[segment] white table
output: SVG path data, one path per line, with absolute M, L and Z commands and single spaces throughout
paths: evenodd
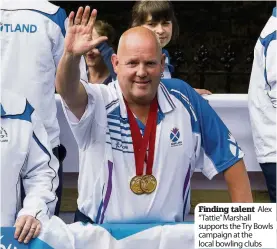
M 244 160 L 248 171 L 252 171 L 253 172 L 261 170 L 257 162 L 253 144 L 249 115 L 247 104 L 247 94 L 213 94 L 205 97 L 221 118 L 234 136 L 245 153 Z M 60 139 L 62 144 L 66 147 L 67 151 L 67 155 L 64 162 L 64 172 L 78 172 L 78 149 L 77 144 L 74 138 L 64 114 L 61 103 L 60 96 L 56 94 L 56 101 L 58 110 L 57 113 L 59 123 L 61 130 Z

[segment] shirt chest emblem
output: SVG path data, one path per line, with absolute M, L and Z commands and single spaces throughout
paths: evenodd
M 180 136 L 180 131 L 179 129 L 175 127 L 175 128 L 172 129 L 170 133 L 170 137 L 171 147 L 181 146 L 182 144 L 182 142 Z

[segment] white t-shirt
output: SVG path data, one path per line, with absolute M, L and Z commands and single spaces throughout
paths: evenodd
M 80 161 L 78 188 L 79 192 L 78 203 L 78 209 L 97 223 L 144 223 L 157 221 L 162 222 L 176 222 L 183 221 L 190 208 L 190 181 L 192 174 L 197 166 L 209 179 L 218 173 L 223 171 L 237 162 L 243 155 L 234 138 L 209 104 L 186 83 L 176 79 L 163 79 L 158 89 L 158 101 L 159 105 L 153 169 L 153 174 L 156 178 L 158 183 L 156 190 L 152 194 L 135 195 L 130 189 L 130 179 L 136 175 L 136 171 L 132 139 L 126 109 L 119 84 L 116 80 L 108 85 L 84 85 L 88 95 L 88 103 L 86 111 L 79 122 L 71 122 L 71 127 L 79 147 Z M 137 120 L 142 133 L 144 129 L 143 123 Z

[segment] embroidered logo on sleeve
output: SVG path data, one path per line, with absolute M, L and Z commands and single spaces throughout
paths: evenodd
M 230 143 L 230 150 L 233 155 L 237 157 L 239 156 L 239 152 L 240 148 L 237 143 L 235 139 L 231 133 L 229 131 L 228 136 L 229 136 L 228 140 Z

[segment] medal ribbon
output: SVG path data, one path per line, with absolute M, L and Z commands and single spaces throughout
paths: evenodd
M 154 158 L 155 145 L 157 116 L 158 104 L 156 96 L 152 102 L 150 108 L 145 129 L 144 136 L 141 135 L 139 127 L 132 112 L 129 107 L 126 101 L 125 102 L 126 108 L 127 110 L 130 127 L 133 144 L 135 159 L 136 171 L 136 175 L 139 176 L 143 175 L 143 171 L 144 161 L 146 157 L 146 153 L 148 144 L 149 144 L 149 151 L 148 156 L 146 162 L 147 167 L 146 172 L 147 175 L 152 175 L 152 171 Z

